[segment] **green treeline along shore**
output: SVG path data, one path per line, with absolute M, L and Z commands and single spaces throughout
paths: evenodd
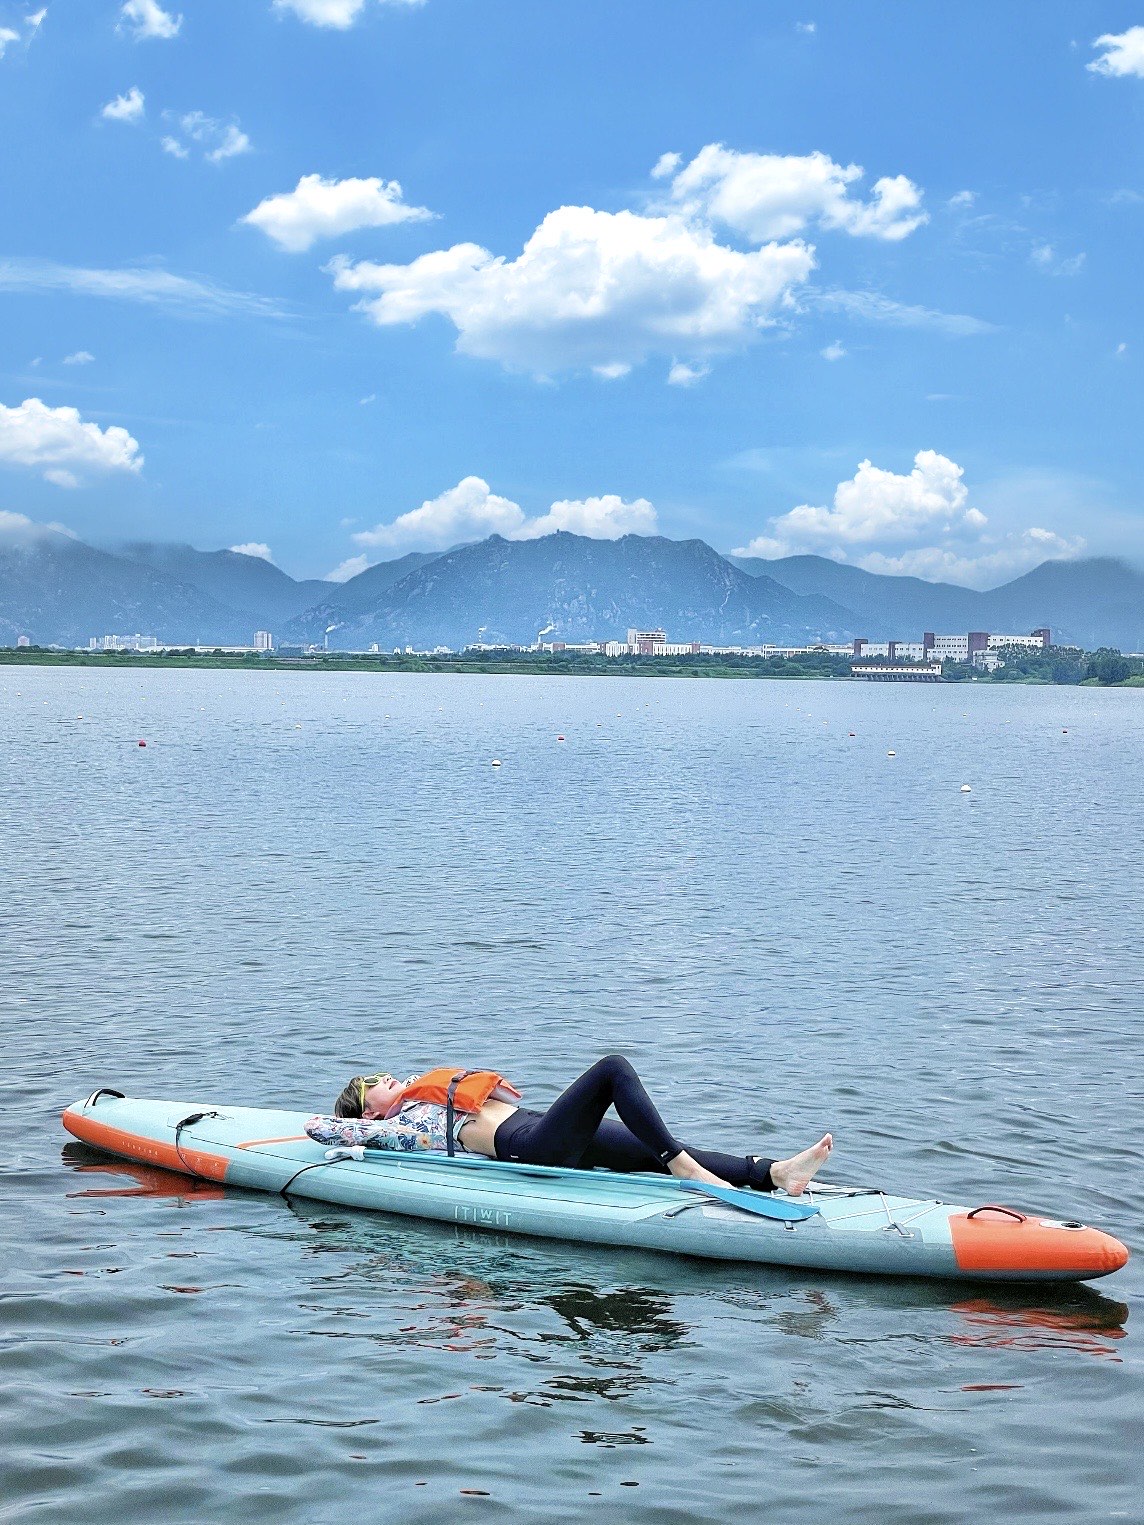
M 790 657 L 757 657 L 720 654 L 661 657 L 640 656 L 610 657 L 584 653 L 503 651 L 449 654 L 379 653 L 360 654 L 328 652 L 290 656 L 271 652 L 234 653 L 171 649 L 161 652 L 106 651 L 68 651 L 34 647 L 0 647 L 0 663 L 12 665 L 74 665 L 109 668 L 129 667 L 166 670 L 191 668 L 400 673 L 461 673 L 615 677 L 619 676 L 762 679 L 850 679 L 864 664 L 844 655 L 813 651 Z M 944 681 L 1144 687 L 1144 658 L 1106 649 L 1088 653 L 1075 648 L 1051 647 L 1039 651 L 1012 650 L 1005 655 L 1005 665 L 988 674 L 965 663 L 945 662 L 942 675 Z

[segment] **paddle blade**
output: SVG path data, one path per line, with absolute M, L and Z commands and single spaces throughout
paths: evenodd
M 819 1210 L 817 1206 L 804 1204 L 797 1201 L 739 1189 L 705 1184 L 699 1182 L 683 1181 L 679 1183 L 683 1189 L 718 1199 L 744 1211 L 763 1217 L 783 1221 L 801 1221 L 816 1215 Z

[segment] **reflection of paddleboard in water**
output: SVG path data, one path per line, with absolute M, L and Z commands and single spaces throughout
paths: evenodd
M 714 1259 L 840 1271 L 992 1281 L 1081 1281 L 1106 1275 L 1124 1266 L 1129 1252 L 1119 1241 L 1098 1229 L 993 1205 L 969 1208 L 862 1189 L 815 1184 L 800 1198 L 730 1189 L 717 1192 L 664 1175 L 586 1171 L 500 1162 L 479 1156 L 365 1150 L 361 1159 L 320 1145 L 304 1134 L 305 1113 L 213 1106 L 190 1102 L 128 1099 L 104 1090 L 66 1109 L 62 1122 L 75 1137 L 117 1156 L 217 1183 L 511 1233 L 651 1250 Z

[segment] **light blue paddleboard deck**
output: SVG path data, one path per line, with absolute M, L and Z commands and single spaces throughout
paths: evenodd
M 115 1155 L 237 1187 L 511 1233 L 725 1260 L 835 1271 L 996 1281 L 1085 1280 L 1123 1266 L 1128 1253 L 1118 1241 L 1098 1230 L 994 1207 L 974 1209 L 857 1188 L 815 1186 L 801 1198 L 728 1189 L 715 1192 L 659 1174 L 623 1174 L 504 1163 L 473 1155 L 366 1150 L 360 1159 L 327 1148 L 304 1135 L 305 1113 L 230 1107 L 212 1103 L 130 1099 L 104 1090 L 66 1109 L 62 1122 L 74 1136 Z

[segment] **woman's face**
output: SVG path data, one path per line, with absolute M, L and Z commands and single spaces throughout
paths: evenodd
M 381 1076 L 365 1093 L 363 1101 L 363 1119 L 383 1118 L 401 1091 L 401 1085 L 393 1076 L 386 1074 Z

